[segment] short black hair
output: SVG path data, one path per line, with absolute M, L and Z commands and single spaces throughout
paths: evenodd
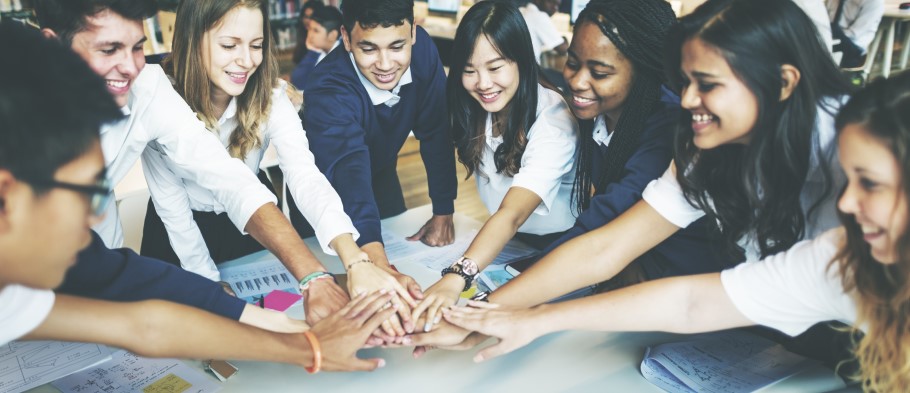
M 371 29 L 379 26 L 383 27 L 400 26 L 406 21 L 413 26 L 414 22 L 414 0 L 346 0 L 341 4 L 341 9 L 343 16 L 343 24 L 348 35 L 352 33 L 355 23 L 366 29 Z
M 109 10 L 129 20 L 141 21 L 156 15 L 158 9 L 156 0 L 31 0 L 31 5 L 34 10 L 40 26 L 54 31 L 61 40 L 65 46 L 70 46 L 73 37 L 86 28 L 87 19 L 105 10 Z
M 330 6 L 322 6 L 314 9 L 312 16 L 310 18 L 311 21 L 315 21 L 329 32 L 334 31 L 338 31 L 340 35 L 340 29 L 342 22 L 342 14 L 336 7 Z
M 122 113 L 105 86 L 105 82 L 76 54 L 57 41 L 45 38 L 36 30 L 18 23 L 0 21 L 0 53 L 8 54 L 0 57 L 0 120 L 0 169 L 8 170 L 17 178 L 28 183 L 50 180 L 59 168 L 84 154 L 98 139 L 101 125 L 122 118 Z M 38 193 L 44 190 L 35 187 Z

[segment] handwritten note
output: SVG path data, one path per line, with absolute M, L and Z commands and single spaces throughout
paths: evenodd
M 114 353 L 110 361 L 84 370 L 53 382 L 53 386 L 65 393 L 105 393 L 136 392 L 141 391 L 147 393 L 204 393 L 215 392 L 221 389 L 221 385 L 210 376 L 190 367 L 181 361 L 174 359 L 153 359 L 143 358 L 123 350 Z
M 690 341 L 663 344 L 648 348 L 641 366 L 643 376 L 658 387 L 670 392 L 751 392 L 801 371 L 811 365 L 811 361 L 801 356 L 786 351 L 781 345 L 750 333 L 738 330 L 734 330 L 694 336 Z
M 49 341 L 15 341 L 0 345 L 0 393 L 19 392 L 47 383 L 97 363 L 111 359 L 110 351 L 105 345 Z

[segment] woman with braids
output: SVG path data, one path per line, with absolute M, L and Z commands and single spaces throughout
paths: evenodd
M 837 225 L 834 192 L 844 176 L 837 166 L 832 115 L 850 89 L 819 40 L 793 39 L 818 36 L 806 14 L 788 0 L 771 0 L 758 3 L 747 0 L 709 0 L 668 32 L 666 67 L 671 84 L 682 88 L 681 103 L 685 114 L 675 139 L 674 161 L 662 177 L 648 184 L 638 202 L 610 222 L 566 242 L 488 297 L 491 302 L 520 306 L 534 306 L 574 290 L 612 279 L 636 259 L 704 216 L 710 224 L 712 241 L 699 243 L 702 249 L 717 249 L 720 256 L 730 262 L 759 259 L 789 248 L 797 241 L 817 235 Z M 678 265 L 675 276 L 721 270 L 716 264 L 689 256 L 688 264 Z M 434 341 L 452 345 L 461 341 L 453 334 Z M 692 252 L 681 248 L 666 254 Z
M 503 339 L 498 345 L 484 350 L 474 359 L 484 360 L 513 350 L 548 332 L 572 329 L 611 331 L 663 331 L 693 333 L 762 324 L 795 336 L 818 322 L 837 320 L 851 324 L 854 331 L 865 333 L 852 349 L 861 367 L 855 375 L 864 390 L 875 392 L 905 392 L 910 384 L 910 234 L 907 227 L 910 211 L 910 72 L 895 77 L 878 80 L 856 94 L 841 110 L 836 121 L 840 159 L 848 181 L 838 203 L 842 227 L 829 230 L 813 240 L 803 241 L 758 263 L 746 263 L 722 272 L 658 280 L 583 299 L 525 309 L 473 303 L 475 307 L 446 312 L 446 319 L 458 325 Z
M 460 161 L 467 168 L 468 176 L 475 175 L 478 192 L 491 215 L 461 258 L 443 272 L 443 277 L 425 292 L 425 299 L 414 309 L 412 317 L 425 332 L 441 320 L 440 310 L 455 303 L 460 293 L 470 287 L 475 274 L 491 263 L 511 238 L 515 235 L 540 249 L 571 227 L 575 219 L 571 196 L 577 138 L 577 124 L 561 94 L 540 77 L 527 27 L 518 9 L 506 1 L 486 1 L 475 4 L 465 15 L 456 31 L 446 89 L 450 120 Z M 424 324 L 416 318 L 423 316 Z
M 414 300 L 392 275 L 372 264 L 354 241 L 359 234 L 344 211 L 339 196 L 316 166 L 304 130 L 278 76 L 277 61 L 272 45 L 265 0 L 196 0 L 181 2 L 177 10 L 173 52 L 164 65 L 178 92 L 232 156 L 241 160 L 256 174 L 268 144 L 274 145 L 291 194 L 299 201 L 302 212 L 315 227 L 317 238 L 324 252 L 338 255 L 348 271 L 348 290 L 351 295 L 386 288 L 397 291 L 393 303 L 400 304 L 402 320 L 395 318 L 383 323 L 383 328 L 389 336 L 405 334 L 400 322 L 407 323 Z M 154 196 L 147 209 L 141 253 L 181 266 L 185 269 L 216 281 L 221 277 L 215 265 L 264 249 L 256 240 L 240 232 L 217 204 L 211 191 L 179 175 L 181 170 L 165 159 L 166 152 L 150 148 L 142 155 L 144 172 Z M 301 290 L 306 297 L 310 289 L 321 287 L 317 282 L 333 277 L 324 271 L 310 273 L 301 281 Z

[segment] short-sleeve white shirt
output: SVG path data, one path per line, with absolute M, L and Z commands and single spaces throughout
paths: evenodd
M 804 217 L 808 216 L 804 238 L 812 238 L 819 235 L 829 229 L 839 226 L 836 210 L 837 193 L 833 191 L 839 185 L 844 184 L 845 178 L 837 157 L 833 116 L 829 112 L 832 105 L 836 107 L 836 101 L 830 100 L 825 104 L 819 106 L 817 119 L 812 141 L 812 151 L 806 180 L 800 195 L 800 202 Z M 686 200 L 672 166 L 659 178 L 649 183 L 643 192 L 642 198 L 663 217 L 678 227 L 683 228 L 705 215 L 704 211 L 693 206 Z M 752 261 L 761 258 L 753 233 L 740 241 L 740 245 L 745 248 L 747 260 Z M 828 194 L 813 211 L 812 208 L 825 191 L 823 166 L 827 168 L 833 185 Z M 811 209 L 813 215 L 807 214 Z
M 41 324 L 49 314 L 53 306 L 55 297 L 53 291 L 35 289 L 15 284 L 11 284 L 0 289 L 0 338 L 0 345 L 13 341 L 29 333 Z
M 857 45 L 865 51 L 872 42 L 884 13 L 885 8 L 885 4 L 884 0 L 844 0 L 843 11 L 839 25 L 847 36 Z M 839 2 L 838 0 L 827 0 L 827 8 L 829 17 L 833 22 Z
M 557 31 L 550 17 L 547 13 L 542 11 L 534 4 L 530 2 L 519 9 L 525 20 L 530 33 L 533 48 L 537 61 L 540 62 L 540 57 L 542 52 L 553 49 L 564 42 L 563 36 Z
M 180 178 L 190 179 L 211 190 L 223 206 L 234 224 L 242 231 L 256 210 L 266 203 L 277 203 L 276 199 L 240 161 L 230 157 L 214 135 L 206 130 L 204 125 L 174 89 L 159 65 L 146 65 L 139 75 L 132 83 L 127 106 L 122 108 L 127 117 L 120 121 L 101 128 L 101 143 L 107 167 L 107 174 L 113 184 L 119 183 L 147 147 L 151 147 L 166 155 Z M 103 221 L 94 227 L 108 247 L 114 248 L 122 246 L 123 232 L 115 204 L 109 204 Z
M 274 142 L 281 169 L 292 195 L 300 207 L 302 213 L 313 226 L 323 251 L 331 255 L 335 254 L 328 244 L 336 237 L 345 233 L 351 233 L 356 240 L 359 235 L 348 216 L 344 213 L 341 200 L 326 178 L 317 168 L 299 117 L 288 97 L 283 83 L 273 90 L 271 108 L 267 122 L 261 129 L 262 145 L 247 152 L 244 162 L 248 173 L 257 174 L 266 149 Z M 180 169 L 154 148 L 148 148 L 142 156 L 144 166 L 152 193 L 154 202 L 156 210 L 168 231 L 171 244 L 183 268 L 214 280 L 220 280 L 220 275 L 209 253 L 200 231 L 193 220 L 191 210 L 221 213 L 226 211 L 225 206 L 218 201 L 213 192 L 190 179 L 182 180 L 174 174 Z M 223 148 L 229 147 L 231 134 L 238 125 L 236 97 L 231 101 L 218 122 L 218 137 Z
M 794 337 L 818 322 L 837 320 L 851 325 L 856 323 L 857 313 L 854 293 L 845 293 L 837 266 L 830 263 L 843 243 L 844 233 L 842 228 L 835 228 L 814 239 L 800 242 L 787 251 L 771 256 L 759 262 L 744 263 L 721 273 L 721 280 L 725 291 L 739 311 L 754 323 L 771 327 Z
M 487 116 L 485 134 L 486 146 L 484 150 L 480 168 L 483 174 L 476 177 L 479 196 L 491 215 L 497 211 L 509 189 L 513 187 L 521 187 L 533 192 L 541 198 L 542 202 L 520 228 L 519 232 L 542 235 L 565 231 L 573 225 L 576 217 L 571 195 L 575 171 L 575 156 L 578 134 L 577 122 L 560 94 L 542 86 L 538 86 L 537 119 L 528 131 L 528 141 L 522 157 L 519 172 L 512 177 L 497 173 L 493 156 L 495 151 L 503 142 L 502 136 L 493 137 L 491 115 Z

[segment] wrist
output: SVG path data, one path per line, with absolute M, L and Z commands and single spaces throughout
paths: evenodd
M 315 285 L 320 285 L 324 283 L 331 279 L 332 282 L 336 282 L 334 276 L 330 273 L 323 271 L 316 271 L 307 275 L 299 281 L 299 289 L 302 295 L 306 295 L 311 287 Z
M 541 304 L 527 309 L 530 321 L 529 325 L 535 333 L 536 331 L 538 336 L 541 336 L 566 329 L 560 325 L 559 318 L 551 318 L 554 309 L 553 305 L 547 304 Z
M 363 257 L 347 261 L 344 262 L 345 268 L 348 272 L 355 270 L 358 268 L 362 268 L 367 265 L 373 265 L 373 261 L 371 260 L 364 254 Z

